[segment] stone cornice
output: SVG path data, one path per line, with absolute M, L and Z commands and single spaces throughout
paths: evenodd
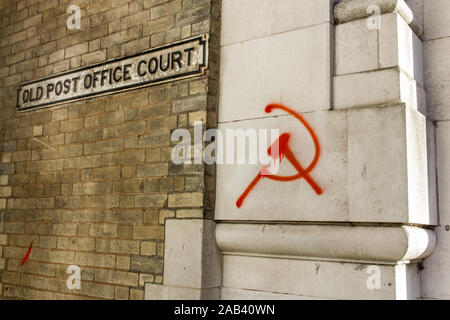
M 421 37 L 423 33 L 423 26 L 415 19 L 412 11 L 404 0 L 339 0 L 335 2 L 334 13 L 335 24 L 340 24 L 352 21 L 366 18 L 372 15 L 371 13 L 367 11 L 368 7 L 374 5 L 379 7 L 381 11 L 380 14 L 393 13 L 398 13 L 418 36 Z
M 436 237 L 434 232 L 423 228 L 407 226 L 389 227 L 347 226 L 326 225 L 250 224 L 218 223 L 216 229 L 216 238 L 218 246 L 224 253 L 237 254 L 285 256 L 292 257 L 347 261 L 365 261 L 385 263 L 394 263 L 413 260 L 423 259 L 431 254 L 436 244 Z

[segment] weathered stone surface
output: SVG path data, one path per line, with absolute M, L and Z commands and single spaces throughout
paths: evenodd
M 267 104 L 275 102 L 281 102 L 300 112 L 326 110 L 330 108 L 330 35 L 330 28 L 328 23 L 322 24 L 288 32 L 222 47 L 221 74 L 221 87 L 219 113 L 219 122 L 227 122 L 239 120 L 259 118 L 268 116 L 264 109 Z M 303 43 L 310 43 L 305 47 Z M 256 59 L 254 52 L 258 52 Z
M 330 2 L 326 0 L 308 1 L 310 0 L 285 0 L 282 6 L 270 0 L 251 0 L 243 2 L 236 0 L 223 0 L 222 15 L 223 15 L 222 26 L 222 32 L 221 39 L 222 45 L 226 45 L 268 36 L 323 23 L 330 21 L 330 13 L 331 9 Z
M 162 273 L 163 269 L 163 260 L 161 259 L 154 258 L 142 256 L 132 256 L 131 261 L 131 270 L 133 271 L 147 273 Z

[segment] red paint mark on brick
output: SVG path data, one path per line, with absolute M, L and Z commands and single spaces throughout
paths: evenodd
M 23 260 L 22 261 L 21 266 L 23 266 L 26 262 L 29 257 L 30 254 L 32 249 L 33 241 L 32 241 L 26 254 Z
M 318 195 L 322 194 L 323 190 L 309 174 L 316 167 L 320 155 L 321 149 L 317 135 L 307 121 L 300 115 L 291 109 L 279 104 L 269 104 L 265 109 L 265 113 L 269 113 L 276 109 L 280 109 L 292 115 L 307 129 L 313 140 L 315 147 L 315 153 L 314 158 L 310 165 L 306 168 L 304 168 L 297 159 L 289 146 L 291 135 L 287 133 L 282 134 L 268 149 L 268 154 L 275 160 L 285 158 L 294 166 L 298 173 L 291 176 L 280 176 L 271 174 L 267 168 L 262 168 L 254 179 L 249 185 L 236 202 L 236 205 L 239 209 L 251 191 L 262 178 L 266 178 L 277 181 L 286 182 L 304 178 L 307 182 Z M 273 150 L 278 150 L 278 153 L 271 151 Z

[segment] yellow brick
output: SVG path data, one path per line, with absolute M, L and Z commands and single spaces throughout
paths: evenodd
M 8 184 L 9 176 L 7 175 L 0 175 L 0 185 L 6 185 Z
M 203 194 L 198 192 L 189 192 L 191 193 L 170 194 L 169 196 L 168 205 L 170 208 L 175 207 L 199 207 L 203 206 Z
M 139 281 L 139 286 L 145 286 L 145 283 L 153 283 L 155 278 L 154 275 L 142 274 L 140 274 Z
M 10 163 L 12 159 L 12 153 L 5 153 L 4 155 L 3 153 L 2 159 L 2 163 Z
M 91 266 L 98 267 L 107 267 L 112 268 L 116 265 L 115 256 L 111 255 L 96 254 L 88 253 L 87 256 L 87 264 Z
M 48 290 L 60 292 L 65 292 L 68 290 L 67 287 L 67 281 L 65 280 L 50 278 L 48 279 L 47 280 Z
M 125 272 L 121 271 L 111 270 L 110 269 L 108 282 L 111 283 L 122 285 L 133 286 L 137 286 L 138 284 L 138 280 L 139 278 L 137 273 Z
M 109 252 L 109 240 L 103 239 L 96 239 L 96 251 L 99 252 Z
M 128 300 L 129 298 L 129 289 L 128 287 L 124 287 L 116 286 L 115 289 L 115 299 L 120 300 Z
M 193 112 L 189 114 L 189 126 L 193 126 L 197 123 L 200 122 L 201 126 L 202 125 L 206 124 L 206 111 L 196 111 L 198 112 Z
M 95 272 L 95 281 L 98 282 L 108 282 L 109 278 L 109 270 L 100 269 L 96 269 Z
M 81 270 L 81 279 L 82 281 L 86 280 L 93 281 L 95 276 L 95 269 L 92 269 L 84 267 Z M 65 274 L 64 277 L 67 277 Z
M 161 275 L 157 275 L 156 277 L 155 275 L 155 283 L 160 284 L 162 284 L 163 280 L 163 277 Z
M 7 235 L 5 234 L 0 234 L 0 245 L 6 245 L 7 243 Z
M 95 224 L 91 226 L 91 236 L 98 237 L 113 237 L 117 236 L 117 225 L 107 224 Z
M 177 210 L 176 215 L 177 218 L 202 218 L 203 216 L 203 210 L 201 209 L 184 209 L 180 210 Z
M 74 262 L 74 252 L 60 251 L 51 251 L 50 254 L 50 262 L 62 263 L 69 264 L 73 264 Z
M 78 228 L 78 236 L 89 236 L 90 232 L 90 225 L 85 224 L 83 225 L 79 225 Z
M 48 278 L 35 276 L 32 276 L 31 281 L 31 286 L 35 288 L 43 289 L 47 289 L 48 287 L 48 282 L 47 284 Z M 50 289 L 54 289 L 52 286 Z
M 0 197 L 10 197 L 11 195 L 12 188 L 9 186 L 7 187 L 0 187 Z
M 95 239 L 91 238 L 71 238 L 70 241 L 70 248 L 71 250 L 82 251 L 90 251 L 95 250 Z
M 57 245 L 58 249 L 68 250 L 70 246 L 69 241 L 69 239 L 67 238 L 60 238 L 62 237 L 58 238 L 58 243 Z
M 141 245 L 141 254 L 143 255 L 152 256 L 156 255 L 156 243 L 154 242 L 143 242 Z
M 164 255 L 164 243 L 159 242 L 157 245 L 157 253 L 159 257 L 163 257 Z
M 56 248 L 57 246 L 57 242 L 58 238 L 53 236 L 40 236 L 39 239 L 39 246 L 42 248 Z
M 134 227 L 134 238 L 137 239 L 146 239 L 150 240 L 154 239 L 156 240 L 160 240 L 164 239 L 164 228 L 160 226 L 138 226 Z
M 158 211 L 156 210 L 146 210 L 144 214 L 144 223 L 147 224 L 158 224 Z
M 82 285 L 84 285 L 84 290 L 86 294 L 86 295 L 99 298 L 112 299 L 114 298 L 114 286 L 110 285 L 101 284 L 95 283 L 86 282 Z
M 118 226 L 118 233 L 119 237 L 124 238 L 132 238 L 133 236 L 133 226 Z
M 44 291 L 38 291 L 38 289 L 35 293 L 35 299 L 38 300 L 52 300 L 53 295 L 52 292 Z
M 33 136 L 41 136 L 43 133 L 43 125 L 39 125 L 41 126 L 34 126 L 33 129 Z
M 54 227 L 54 233 L 55 235 L 68 236 L 75 236 L 77 232 L 77 225 L 75 224 L 55 224 Z
M 118 256 L 117 259 L 117 267 L 118 269 L 122 269 L 129 270 L 130 268 L 130 260 L 131 260 L 129 256 Z
M 53 300 L 67 300 L 68 298 L 65 294 L 59 293 L 53 293 Z
M 165 220 L 168 218 L 172 218 L 175 217 L 175 212 L 170 210 L 161 210 L 159 213 L 159 224 L 165 224 Z
M 111 240 L 110 243 L 110 251 L 114 253 L 124 253 L 135 254 L 139 254 L 139 241 L 121 240 Z
M 190 93 L 191 95 L 201 93 L 205 93 L 207 89 L 207 84 L 203 81 L 205 80 L 201 80 L 197 81 L 191 81 L 189 85 L 190 87 Z
M 131 289 L 130 292 L 130 300 L 143 300 L 144 296 L 144 292 L 143 290 L 135 289 Z

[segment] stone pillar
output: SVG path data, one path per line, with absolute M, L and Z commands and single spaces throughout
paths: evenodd
M 212 220 L 194 219 L 171 219 L 166 221 L 166 235 L 164 266 L 164 285 L 150 284 L 146 284 L 145 295 L 147 300 L 174 299 L 187 300 L 208 299 L 220 299 L 221 271 L 221 255 L 216 245 L 214 236 L 215 224 Z
M 434 229 L 438 240 L 436 248 L 431 256 L 425 260 L 421 279 L 422 289 L 422 297 L 428 299 L 450 299 L 450 279 L 448 275 L 450 271 L 450 261 L 449 257 L 450 243 L 450 205 L 449 201 L 450 193 L 450 143 L 449 139 L 450 133 L 450 85 L 448 81 L 448 71 L 450 67 L 450 57 L 448 53 L 450 49 L 450 1 L 440 0 L 409 0 L 408 3 L 419 18 L 424 24 L 423 42 L 424 46 L 424 80 L 427 93 L 428 117 L 433 120 L 436 128 L 436 164 L 438 191 L 439 225 Z
M 291 134 L 290 147 L 300 163 L 307 167 L 320 150 L 320 157 L 308 175 L 323 191 L 318 193 L 304 177 L 288 182 L 260 179 L 239 208 L 235 202 L 258 173 L 260 165 L 218 165 L 216 219 L 218 223 L 216 230 L 217 243 L 223 254 L 223 299 L 305 299 L 415 299 L 421 297 L 419 263 L 433 251 L 436 239 L 430 228 L 437 224 L 436 205 L 433 126 L 426 116 L 426 103 L 423 79 L 421 27 L 403 0 L 378 1 L 344 0 L 334 5 L 333 1 L 291 1 L 275 2 L 257 0 L 237 7 L 235 1 L 225 1 L 223 7 L 221 84 L 219 129 L 275 128 Z M 306 121 L 317 136 L 321 148 L 315 146 L 308 131 L 291 115 L 278 110 L 266 113 L 264 107 L 272 103 L 282 104 L 292 109 Z M 369 5 L 377 5 L 380 15 L 379 28 L 368 28 Z M 296 174 L 283 158 L 279 176 Z
M 213 219 L 215 202 L 215 180 L 216 170 L 215 165 L 195 165 L 197 170 L 204 173 L 201 184 L 203 186 L 200 201 L 203 205 L 201 209 L 186 209 L 184 205 L 179 206 L 175 219 L 166 219 L 165 226 L 164 273 L 163 284 L 153 284 L 147 283 L 145 287 L 145 300 L 158 300 L 162 299 L 177 300 L 220 299 L 222 257 L 215 240 L 215 223 Z M 217 110 L 219 83 L 220 51 L 220 22 L 221 0 L 216 1 L 209 1 L 209 25 L 205 27 L 209 35 L 209 68 L 207 76 L 207 109 L 205 115 L 202 119 L 204 123 L 203 130 L 217 127 Z M 194 194 L 186 194 L 185 200 L 189 201 L 189 197 L 194 198 Z M 177 207 L 176 203 L 172 203 L 169 197 L 169 207 Z M 190 117 L 190 125 L 192 126 L 195 119 Z M 176 166 L 171 167 L 176 171 Z

